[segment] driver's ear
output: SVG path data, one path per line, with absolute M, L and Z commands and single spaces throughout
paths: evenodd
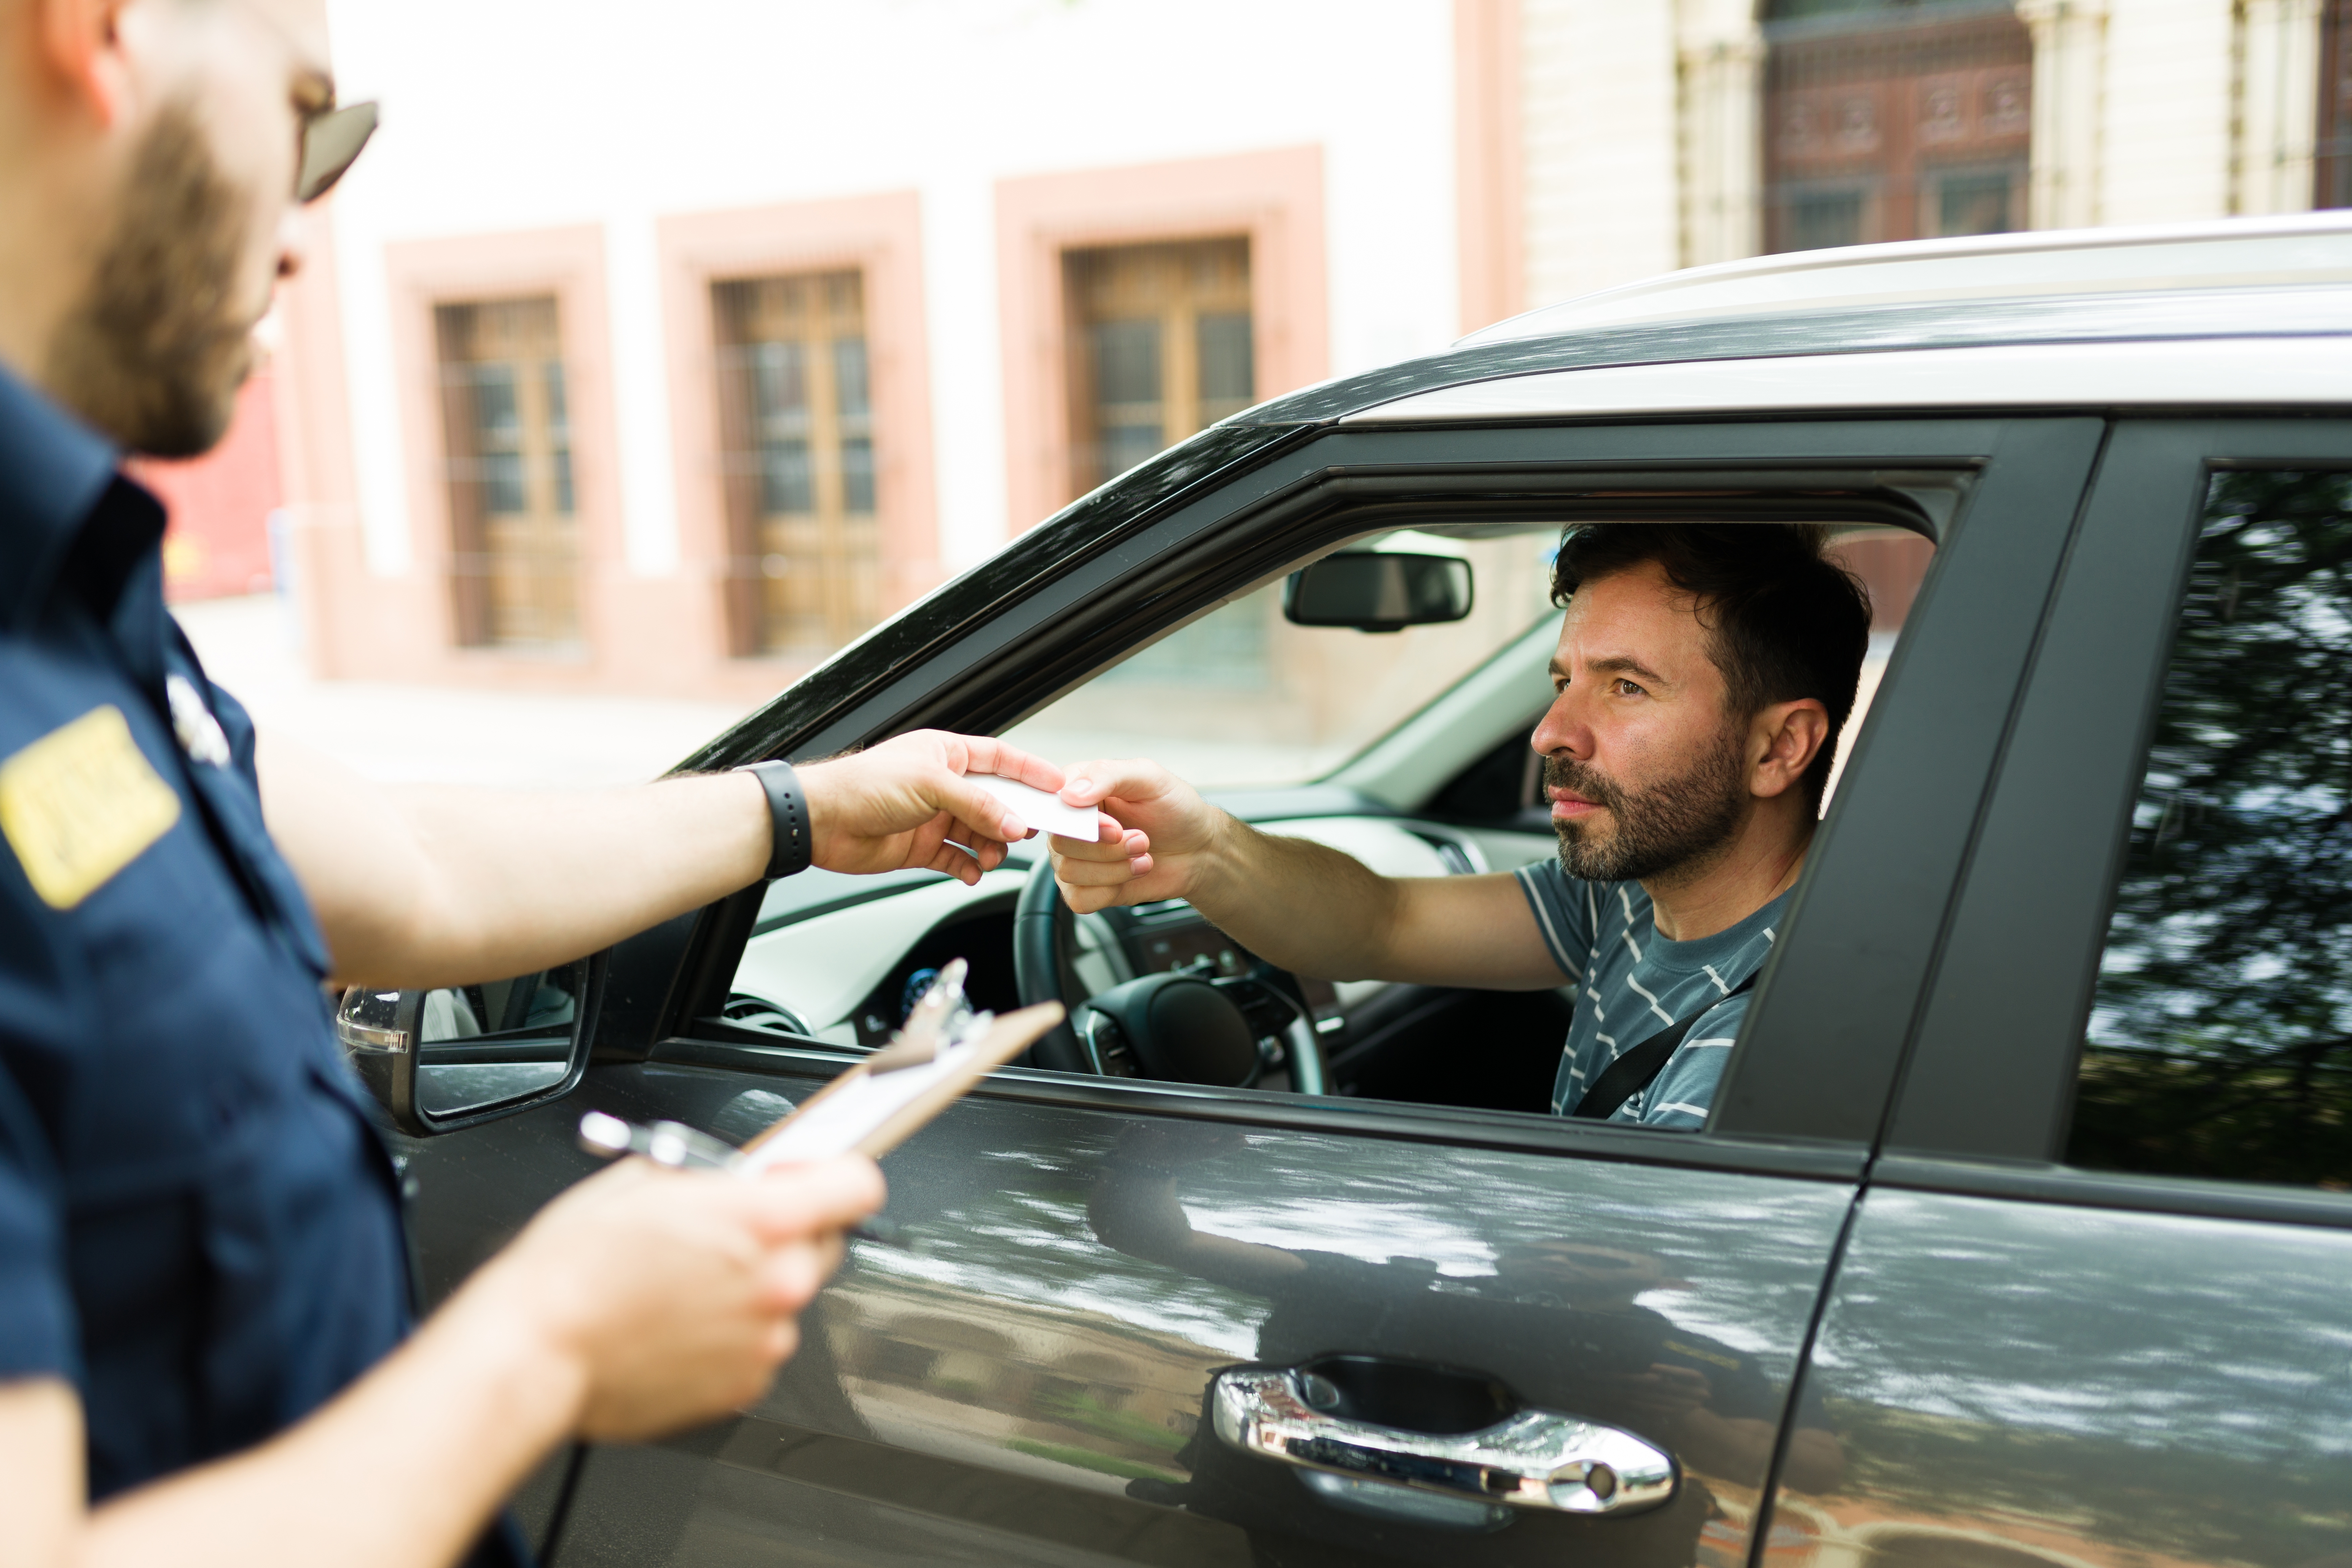
M 1829 724 L 1825 705 L 1811 698 L 1769 705 L 1759 712 L 1751 734 L 1761 742 L 1760 754 L 1751 742 L 1751 754 L 1757 757 L 1749 771 L 1749 790 L 1759 797 L 1770 798 L 1785 793 L 1801 781 L 1828 739 Z

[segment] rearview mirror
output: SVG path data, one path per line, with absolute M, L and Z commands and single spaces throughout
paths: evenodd
M 443 1132 L 518 1111 L 559 1097 L 576 1085 L 586 1066 L 593 996 L 603 966 L 601 957 L 504 981 L 419 992 L 355 987 L 345 992 L 335 1016 L 336 1033 L 356 1070 L 397 1130 L 415 1137 Z
M 1396 632 L 1409 626 L 1456 622 L 1469 616 L 1473 604 L 1473 577 L 1470 563 L 1456 557 L 1394 552 L 1358 552 L 1329 555 L 1291 574 L 1285 588 L 1284 615 L 1293 624 L 1313 626 L 1347 626 L 1370 633 Z

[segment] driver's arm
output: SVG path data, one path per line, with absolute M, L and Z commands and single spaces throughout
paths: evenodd
M 1538 989 L 1563 983 L 1521 890 L 1510 875 L 1418 879 L 1382 878 L 1344 853 L 1310 842 L 1262 833 L 1205 802 L 1192 786 L 1150 761 L 1103 761 L 1074 767 L 1061 797 L 1076 805 L 1099 805 L 1128 830 L 1091 845 L 1055 836 L 1049 847 L 1065 898 L 1076 911 L 1184 897 L 1218 928 L 1276 966 L 1320 978 L 1384 980 L 1500 989 Z

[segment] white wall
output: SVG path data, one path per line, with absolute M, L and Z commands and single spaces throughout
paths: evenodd
M 1680 266 L 1681 198 L 1678 161 L 1675 18 L 1670 0 L 1524 0 L 1521 19 L 1527 302 L 1536 307 Z
M 984 556 L 1006 537 L 992 184 L 1002 177 L 1320 142 L 1326 153 L 1332 370 L 1339 374 L 1444 344 L 1455 315 L 1451 10 L 1442 0 L 669 0 L 658 6 L 608 0 L 329 0 L 342 97 L 382 99 L 385 124 L 333 205 L 363 524 L 374 569 L 406 568 L 405 497 L 382 248 L 387 242 L 587 223 L 605 226 L 627 560 L 642 574 L 674 571 L 678 551 L 652 224 L 657 215 L 912 187 L 921 194 L 942 559 L 954 569 Z
M 2235 69 L 2232 6 L 2228 0 L 2114 0 L 2108 10 L 2102 153 L 2105 164 L 2098 221 L 2109 225 L 2194 220 L 2229 216 L 2231 204 L 2232 120 Z

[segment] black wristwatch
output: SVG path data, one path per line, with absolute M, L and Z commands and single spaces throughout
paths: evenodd
M 753 773 L 767 793 L 772 820 L 772 846 L 770 860 L 762 876 L 771 880 L 790 876 L 809 868 L 813 858 L 813 841 L 806 802 L 791 763 L 779 760 L 751 764 L 740 770 Z

